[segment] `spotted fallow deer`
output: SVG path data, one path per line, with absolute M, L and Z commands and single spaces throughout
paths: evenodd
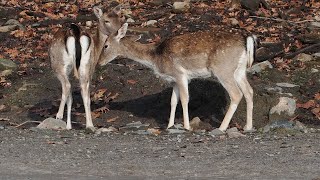
M 171 111 L 169 121 L 168 128 L 174 125 L 174 121 L 177 103 L 180 97 L 183 111 L 184 128 L 190 130 L 188 108 L 189 95 L 188 88 L 189 81 L 194 78 L 205 78 L 214 75 L 220 82 L 227 91 L 231 100 L 230 105 L 219 129 L 224 132 L 228 127 L 232 117 L 240 101 L 244 94 L 247 105 L 247 118 L 244 130 L 253 130 L 252 120 L 253 104 L 253 90 L 247 80 L 246 73 L 246 69 L 251 66 L 254 60 L 255 43 L 256 37 L 252 36 L 244 37 L 238 33 L 230 30 L 225 30 L 221 28 L 216 30 L 190 33 L 173 37 L 158 44 L 143 44 L 131 40 L 131 38 L 125 37 L 128 25 L 124 23 L 117 33 L 109 34 L 104 51 L 101 55 L 100 65 L 104 65 L 118 56 L 131 59 L 147 66 L 154 70 L 154 72 L 169 81 L 175 82 L 173 89 L 171 100 Z
M 64 109 L 66 102 L 67 104 L 67 129 L 72 129 L 71 120 L 71 112 L 72 100 L 71 85 L 69 79 L 69 74 L 73 71 L 76 78 L 79 79 L 82 97 L 85 109 L 86 123 L 86 128 L 94 128 L 91 115 L 90 100 L 90 93 L 89 88 L 91 79 L 107 38 L 106 32 L 110 33 L 115 32 L 121 27 L 123 19 L 120 17 L 121 10 L 119 5 L 111 11 L 103 13 L 101 9 L 97 7 L 93 8 L 95 16 L 98 18 L 99 25 L 94 35 L 87 32 L 76 24 L 71 24 L 68 26 L 60 29 L 56 32 L 50 45 L 49 46 L 49 55 L 51 63 L 51 66 L 62 86 L 62 97 L 58 112 L 56 116 L 57 119 L 63 119 Z

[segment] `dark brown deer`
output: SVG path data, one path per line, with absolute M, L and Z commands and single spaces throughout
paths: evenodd
M 67 129 L 72 129 L 71 120 L 71 112 L 72 100 L 71 85 L 69 80 L 69 76 L 73 70 L 76 78 L 79 79 L 81 89 L 81 93 L 85 109 L 86 121 L 86 128 L 94 128 L 91 115 L 90 100 L 90 93 L 89 88 L 93 74 L 101 53 L 104 47 L 107 36 L 105 32 L 111 33 L 117 31 L 121 26 L 122 19 L 120 15 L 120 8 L 119 6 L 110 11 L 112 12 L 104 13 L 99 7 L 94 7 L 94 13 L 98 20 L 99 25 L 95 34 L 92 34 L 87 32 L 76 24 L 72 24 L 64 28 L 58 30 L 49 46 L 49 55 L 51 62 L 51 66 L 62 85 L 62 97 L 58 112 L 56 116 L 57 119 L 63 119 L 64 109 L 66 102 L 67 104 Z
M 250 36 L 246 38 L 236 32 L 219 29 L 210 31 L 190 33 L 174 37 L 166 40 L 159 44 L 143 44 L 136 42 L 125 36 L 127 31 L 127 24 L 125 24 L 115 33 L 110 33 L 106 32 L 109 36 L 106 42 L 106 48 L 101 55 L 99 63 L 103 66 L 118 56 L 128 58 L 143 64 L 153 69 L 155 73 L 161 76 L 166 80 L 175 82 L 173 89 L 171 100 L 171 111 L 169 121 L 168 128 L 174 125 L 174 121 L 177 103 L 180 98 L 183 110 L 184 128 L 190 130 L 188 108 L 189 95 L 188 88 L 189 81 L 194 78 L 205 78 L 214 75 L 220 82 L 227 91 L 231 100 L 230 105 L 219 129 L 222 131 L 226 130 L 240 101 L 244 94 L 247 105 L 247 121 L 244 130 L 252 130 L 253 126 L 252 122 L 253 102 L 253 90 L 247 80 L 246 73 L 247 67 L 251 66 L 254 60 L 255 40 L 255 36 Z

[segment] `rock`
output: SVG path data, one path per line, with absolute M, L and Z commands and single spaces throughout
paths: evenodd
M 98 131 L 97 129 L 95 133 L 98 134 L 100 134 L 104 132 L 117 132 L 118 130 L 118 129 L 112 126 L 111 126 L 107 128 L 99 128 Z
M 22 25 L 18 20 L 14 19 L 10 19 L 4 24 L 7 25 L 14 25 L 20 27 L 18 28 L 24 31 L 26 30 L 25 26 Z
M 294 126 L 293 128 L 302 132 L 307 133 L 308 133 L 308 129 L 304 124 L 299 121 L 295 121 Z
M 16 63 L 13 62 L 13 61 L 6 59 L 4 59 L 0 58 L 0 71 L 9 70 L 9 69 L 13 70 L 17 69 L 17 67 Z
M 252 67 L 247 70 L 249 72 L 253 74 L 255 74 L 259 73 L 268 68 L 272 69 L 273 68 L 272 64 L 268 61 L 264 61 L 253 65 Z
M 243 8 L 253 11 L 259 10 L 258 9 L 260 4 L 260 0 L 241 0 L 240 2 Z
M 126 22 L 129 23 L 134 23 L 136 21 L 131 18 L 128 18 Z
M 226 132 L 229 138 L 234 138 L 245 137 L 247 136 L 238 131 L 239 130 L 235 127 L 229 129 L 228 128 Z
M 292 129 L 293 127 L 293 123 L 291 121 L 285 120 L 277 120 L 279 121 L 275 121 L 268 125 L 267 125 L 263 128 L 263 132 L 265 133 L 277 128 Z
M 1 26 L 0 28 L 0 32 L 8 32 L 16 29 L 17 25 L 7 25 L 5 26 Z
M 1 125 L 0 126 L 0 130 L 6 129 L 5 128 L 5 127 Z
M 139 121 L 131 123 L 130 123 L 125 126 L 120 128 L 122 130 L 134 130 L 143 129 L 147 129 L 150 124 L 143 124 Z
M 92 27 L 93 23 L 92 21 L 86 21 L 86 27 Z
M 312 55 L 315 60 L 320 60 L 320 52 L 316 53 L 312 54 Z
M 308 54 L 302 53 L 300 54 L 298 54 L 295 58 L 294 56 L 294 60 L 297 60 L 301 62 L 305 62 L 312 61 L 313 60 L 313 56 Z
M 294 115 L 296 108 L 296 102 L 294 99 L 286 97 L 281 97 L 279 98 L 279 102 L 276 106 L 272 107 L 270 111 L 269 112 L 269 120 L 272 121 L 281 120 L 285 120 Z
M 150 20 L 146 22 L 146 25 L 149 26 L 153 26 L 158 22 L 155 20 Z
M 320 28 L 320 22 L 311 22 L 310 25 L 311 27 Z
M 299 85 L 292 84 L 288 83 L 276 83 L 277 86 L 282 87 L 291 88 L 295 87 L 299 87 Z
M 222 135 L 225 135 L 225 132 L 221 131 L 221 130 L 217 128 L 209 132 L 209 136 L 210 134 L 213 138 L 214 137 Z
M 167 129 L 168 133 L 171 134 L 181 134 L 187 132 L 185 130 L 179 129 Z
M 37 128 L 42 129 L 47 129 L 62 130 L 66 129 L 66 122 L 62 120 L 53 118 L 48 118 L 46 119 L 37 126 Z
M 11 75 L 13 71 L 10 69 L 6 69 L 8 70 L 4 70 L 0 73 L 0 77 L 3 77 Z
M 233 25 L 234 26 L 239 25 L 239 21 L 238 20 L 234 18 L 230 18 L 229 20 L 232 26 Z
M 192 130 L 194 130 L 199 129 L 199 128 L 201 121 L 199 117 L 197 117 L 193 118 L 190 122 L 190 126 Z
M 188 11 L 190 8 L 190 2 L 186 1 L 182 2 L 174 2 L 173 7 L 174 11 L 177 12 L 181 12 Z
M 320 71 L 318 69 L 312 68 L 311 69 L 311 73 L 318 73 Z

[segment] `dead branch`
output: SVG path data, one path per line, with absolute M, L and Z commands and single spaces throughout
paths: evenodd
M 304 23 L 309 22 L 315 22 L 315 20 L 307 20 L 297 21 L 293 21 L 277 18 L 268 17 L 254 16 L 250 16 L 248 17 L 254 18 L 268 20 L 276 21 L 281 22 L 286 22 L 296 24 Z
M 318 44 L 314 44 L 301 49 L 292 53 L 286 54 L 285 53 L 284 58 L 291 58 L 301 53 L 305 53 L 315 49 L 319 48 L 317 51 L 319 51 L 320 48 L 320 43 L 316 43 Z
M 26 121 L 22 123 L 15 126 L 15 128 L 18 128 L 28 123 L 42 123 L 39 121 Z

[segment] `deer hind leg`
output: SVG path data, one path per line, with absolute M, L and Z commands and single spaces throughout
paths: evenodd
M 183 111 L 183 115 L 184 127 L 185 129 L 190 130 L 189 116 L 188 109 L 189 96 L 188 87 L 188 79 L 185 77 L 183 77 L 176 81 L 179 89 L 180 98 Z
M 177 84 L 175 84 L 173 88 L 171 99 L 171 109 L 169 121 L 167 128 L 169 128 L 173 126 L 174 124 L 175 115 L 176 109 L 178 103 L 179 97 L 180 96 L 179 93 L 179 89 Z
M 86 128 L 93 129 L 94 129 L 94 127 L 92 122 L 91 109 L 91 104 L 89 86 L 90 86 L 91 76 L 92 75 L 90 70 L 93 65 L 92 63 L 94 59 L 94 57 L 90 49 L 90 37 L 86 36 L 87 35 L 82 35 L 80 38 L 80 43 L 82 51 L 81 60 L 79 70 L 80 80 L 81 92 L 85 110 L 86 118 Z
M 71 129 L 71 114 L 72 98 L 71 89 L 71 85 L 68 79 L 68 75 L 64 73 L 65 74 L 58 74 L 57 76 L 61 83 L 62 87 L 62 96 L 58 112 L 56 116 L 57 119 L 63 119 L 64 109 L 67 101 L 67 129 Z
M 217 76 L 221 83 L 224 87 L 228 93 L 231 101 L 230 100 L 230 104 L 226 114 L 219 128 L 219 130 L 224 131 L 227 129 L 232 118 L 234 113 L 236 110 L 242 98 L 243 94 L 239 88 L 235 80 L 232 76 L 231 80 L 229 73 L 228 75 L 222 76 L 221 77 Z
M 86 128 L 91 128 L 95 127 L 93 125 L 91 113 L 91 105 L 90 94 L 89 87 L 90 81 L 88 80 L 80 80 L 81 92 L 82 97 L 84 105 L 85 110 L 86 122 Z
M 237 76 L 236 80 L 239 87 L 244 95 L 246 101 L 247 107 L 247 116 L 246 125 L 244 126 L 244 130 L 247 131 L 249 131 L 253 129 L 253 124 L 252 120 L 253 112 L 253 90 L 248 81 L 247 80 L 245 73 L 241 73 L 243 74 L 239 76 Z

